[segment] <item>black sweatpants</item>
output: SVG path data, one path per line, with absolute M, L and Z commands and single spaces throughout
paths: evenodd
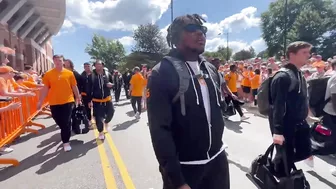
M 93 102 L 93 115 L 95 118 L 96 124 L 98 131 L 99 132 L 103 132 L 104 128 L 104 124 L 105 123 L 109 123 L 112 119 L 115 111 L 114 108 L 112 101 L 108 101 L 110 102 L 102 102 L 104 103 L 97 102 Z M 104 123 L 103 124 L 103 119 L 104 121 Z
M 129 85 L 124 85 L 124 89 L 126 98 L 129 99 L 130 99 L 129 90 Z
M 115 94 L 115 101 L 118 102 L 119 102 L 121 92 L 121 88 L 116 88 L 114 92 Z
M 60 105 L 51 105 L 50 108 L 52 116 L 57 125 L 60 127 L 61 131 L 61 138 L 63 143 L 68 143 L 70 139 L 71 135 L 71 120 L 72 112 L 74 107 L 74 103 L 72 102 L 70 103 L 68 103 Z
M 83 96 L 82 99 L 83 99 L 83 103 L 85 107 L 85 109 L 87 116 L 88 120 L 91 121 L 92 117 L 91 115 L 92 111 L 91 113 L 91 108 L 89 106 L 89 102 L 90 102 L 87 97 L 88 96 Z
M 225 100 L 227 104 L 230 103 L 231 99 L 234 107 L 241 117 L 244 115 L 241 108 L 240 104 L 229 95 L 226 97 L 225 96 Z M 238 96 L 238 93 L 236 92 L 232 93 L 237 96 Z
M 291 170 L 293 163 L 301 161 L 306 159 L 312 155 L 310 135 L 310 126 L 305 120 L 298 124 L 290 124 L 290 121 L 285 121 L 286 126 L 285 126 L 283 135 L 285 139 L 284 146 L 276 145 L 276 150 L 277 152 L 273 161 L 275 164 L 275 169 L 277 176 L 287 176 L 284 168 L 285 165 L 283 161 L 283 151 L 284 149 L 287 157 L 287 161 L 289 169 Z M 273 134 L 273 129 L 271 128 L 272 136 Z
M 141 107 L 142 96 L 138 97 L 139 96 L 131 96 L 131 103 L 134 113 L 135 113 L 139 112 L 137 113 L 141 114 L 142 106 Z
M 227 157 L 224 151 L 215 158 L 215 159 L 208 163 L 204 165 L 181 165 L 182 173 L 184 177 L 186 182 L 190 187 L 192 189 L 230 189 L 230 181 L 228 161 Z M 163 169 L 160 166 L 160 171 L 162 176 L 163 182 L 163 189 L 176 189 L 172 184 L 169 178 Z

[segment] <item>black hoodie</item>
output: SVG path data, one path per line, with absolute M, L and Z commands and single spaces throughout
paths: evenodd
M 172 64 L 165 59 L 154 67 L 148 81 L 147 90 L 148 88 L 147 97 L 148 116 L 150 132 L 155 153 L 160 165 L 164 172 L 168 175 L 175 186 L 178 187 L 186 183 L 181 171 L 180 164 L 205 164 L 213 159 L 223 151 L 223 147 L 222 137 L 224 128 L 224 124 L 219 101 L 221 96 L 219 88 L 222 80 L 214 66 L 201 57 L 199 59 L 201 70 L 210 76 L 205 79 L 209 92 L 211 115 L 211 120 L 209 124 L 203 103 L 201 88 L 197 79 L 190 78 L 190 84 L 185 96 L 186 116 L 181 115 L 180 102 L 172 103 L 173 98 L 177 94 L 179 87 L 179 76 Z M 184 64 L 183 57 L 176 52 L 171 52 L 169 55 L 180 59 Z

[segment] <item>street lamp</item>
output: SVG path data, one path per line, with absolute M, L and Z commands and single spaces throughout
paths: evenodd
M 228 62 L 230 58 L 229 55 L 229 32 L 227 32 L 223 33 L 224 35 L 225 33 L 227 40 L 227 50 L 226 48 L 227 52 L 226 59 Z M 217 35 L 221 35 L 223 34 L 221 33 L 220 33 Z
M 171 0 L 171 23 L 173 23 L 174 17 L 173 4 L 173 0 Z

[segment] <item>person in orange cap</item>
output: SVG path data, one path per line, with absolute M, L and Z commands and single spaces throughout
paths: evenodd
M 313 65 L 313 67 L 315 67 L 317 71 L 311 75 L 311 78 L 319 78 L 324 76 L 325 72 L 325 65 L 326 67 L 325 63 L 320 61 L 321 62 L 315 62 Z
M 16 72 L 12 67 L 8 66 L 0 66 L 0 96 L 16 97 L 29 96 L 35 96 L 35 93 L 28 92 L 22 93 L 15 92 L 9 91 L 9 86 L 10 82 L 7 82 L 13 80 L 13 78 Z

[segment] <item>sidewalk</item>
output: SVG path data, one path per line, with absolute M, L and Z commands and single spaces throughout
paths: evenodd
M 47 128 L 40 131 L 38 135 L 32 134 L 23 135 L 11 146 L 15 151 L 11 153 L 0 157 L 2 158 L 11 157 L 16 158 L 20 161 L 20 165 L 16 167 L 7 167 L 0 164 L 0 176 L 1 188 L 12 189 L 64 189 L 64 187 L 75 189 L 101 189 L 106 188 L 100 160 L 95 137 L 93 132 L 83 135 L 79 135 L 72 137 L 71 142 L 73 149 L 70 153 L 65 153 L 62 149 L 58 127 L 56 126 L 51 118 L 40 117 L 35 121 L 45 124 Z

